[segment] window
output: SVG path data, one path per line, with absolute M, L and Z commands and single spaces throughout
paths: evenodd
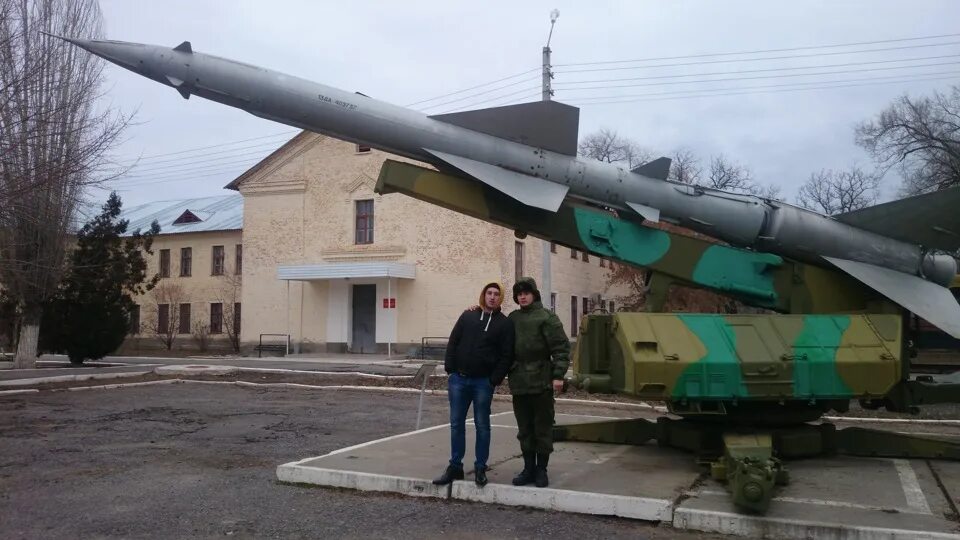
M 602 311 L 606 311 L 607 307 L 607 301 L 605 300 L 600 300 L 600 308 Z
M 573 259 L 577 259 L 577 250 L 572 248 L 571 249 L 571 258 Z
M 210 321 L 209 326 L 211 334 L 221 334 L 223 330 L 223 303 L 210 303 Z
M 557 293 L 551 293 L 550 296 L 550 309 L 551 311 L 556 312 L 556 307 Z
M 224 275 L 225 255 L 224 246 L 212 246 L 212 262 L 211 275 L 216 276 Z
M 372 198 L 369 200 L 360 200 L 356 201 L 356 225 L 355 244 L 372 244 L 374 240 L 373 227 L 374 211 Z
M 170 277 L 170 249 L 161 249 L 159 253 L 159 272 L 161 278 L 166 278 Z
M 357 144 L 356 147 L 356 153 L 367 153 L 371 152 L 371 147 L 364 145 Z
M 524 268 L 523 264 L 524 256 L 524 242 L 515 241 L 515 280 L 519 280 L 524 274 Z
M 557 246 L 556 242 L 551 242 L 550 247 L 550 252 L 553 253 L 557 253 Z
M 601 268 L 605 268 L 606 266 L 606 261 L 603 257 L 599 258 L 599 265 Z
M 190 318 L 191 314 L 190 303 L 184 303 L 179 305 L 180 314 L 179 321 L 179 327 L 178 332 L 181 334 L 189 334 L 191 330 Z
M 158 304 L 158 323 L 157 330 L 158 334 L 167 334 L 169 330 L 169 304 Z
M 182 277 L 190 277 L 192 274 L 192 248 L 181 248 L 180 275 Z
M 583 297 L 582 300 L 582 313 L 585 317 L 589 312 L 589 298 L 587 297 Z
M 614 301 L 609 301 L 608 307 L 609 305 L 609 310 L 611 313 L 615 312 L 615 306 Z
M 233 321 L 233 325 L 234 335 L 239 336 L 241 327 L 241 303 L 235 303 L 234 306 Z
M 140 333 L 140 307 L 138 304 L 134 304 L 131 308 L 129 321 L 130 319 L 129 334 L 136 335 Z
M 571 333 L 571 337 L 576 337 L 578 334 L 578 301 L 577 296 L 571 296 L 571 309 L 570 313 L 571 317 L 570 322 Z
M 237 244 L 235 248 L 235 275 L 242 275 L 242 244 Z
M 582 251 L 584 252 L 581 252 L 581 257 L 583 262 L 589 262 L 589 257 L 587 252 L 586 251 Z

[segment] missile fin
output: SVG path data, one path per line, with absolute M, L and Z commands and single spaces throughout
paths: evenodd
M 669 157 L 661 157 L 632 169 L 631 172 L 651 178 L 663 180 L 667 179 L 672 161 Z
M 829 257 L 823 257 L 828 261 L 850 275 L 912 312 L 956 338 L 960 339 L 960 306 L 949 289 L 919 277 L 894 270 L 860 262 Z
M 900 240 L 950 252 L 960 250 L 960 214 L 957 210 L 960 206 L 960 185 L 946 189 L 889 202 L 833 216 L 838 221 L 879 234 Z
M 540 101 L 499 107 L 430 116 L 432 119 L 490 135 L 555 152 L 573 156 L 577 154 L 579 119 L 579 108 L 553 101 Z
M 627 205 L 646 220 L 655 223 L 660 221 L 660 214 L 659 210 L 643 204 L 627 202 Z
M 181 95 L 185 99 L 189 99 L 190 95 L 189 91 L 184 84 L 184 81 L 171 76 L 166 76 L 167 79 L 171 86 L 173 86 Z
M 505 169 L 501 167 L 429 149 L 424 149 L 429 153 L 435 156 L 447 164 L 509 196 L 526 205 L 554 212 L 559 208 L 564 199 L 569 188 L 563 185 L 539 178 Z
M 193 54 L 191 43 L 188 41 L 184 41 L 179 45 L 172 50 Z

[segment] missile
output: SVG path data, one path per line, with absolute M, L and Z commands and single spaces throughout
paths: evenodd
M 920 201 L 897 201 L 845 216 L 829 217 L 782 202 L 667 181 L 670 160 L 664 157 L 630 170 L 617 165 L 577 156 L 579 109 L 552 100 L 438 115 L 429 115 L 264 68 L 194 51 L 188 40 L 173 48 L 119 41 L 61 38 L 117 65 L 171 87 L 187 99 L 194 95 L 247 111 L 253 115 L 431 164 L 440 170 L 483 183 L 527 206 L 556 213 L 565 200 L 611 208 L 623 216 L 652 222 L 667 221 L 711 236 L 736 246 L 768 252 L 819 265 L 838 268 L 954 336 L 960 338 L 960 306 L 946 287 L 957 274 L 958 264 L 954 254 L 960 252 L 960 187 Z M 914 215 L 900 216 L 906 208 Z

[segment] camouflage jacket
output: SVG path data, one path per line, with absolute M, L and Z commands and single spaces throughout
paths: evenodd
M 556 314 L 544 307 L 539 300 L 509 314 L 509 319 L 513 321 L 516 333 L 514 362 L 509 373 L 509 386 L 512 395 L 541 393 L 552 389 L 552 380 L 562 380 L 568 368 L 569 362 L 570 343 Z

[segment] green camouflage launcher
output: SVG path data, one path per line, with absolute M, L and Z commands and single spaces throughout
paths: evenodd
M 595 313 L 583 318 L 574 354 L 572 383 L 590 392 L 615 393 L 663 403 L 679 420 L 664 417 L 652 422 L 642 419 L 556 426 L 555 440 L 642 444 L 650 441 L 694 452 L 717 479 L 727 481 L 736 505 L 745 511 L 765 512 L 776 484 L 789 480 L 780 459 L 838 453 L 888 456 L 960 459 L 960 444 L 858 428 L 836 429 L 829 423 L 812 424 L 828 411 L 846 411 L 853 399 L 870 408 L 883 406 L 892 411 L 913 411 L 918 404 L 960 401 L 960 385 L 910 378 L 903 308 L 840 271 L 769 254 L 736 248 L 644 224 L 595 207 L 565 203 L 555 212 L 532 208 L 483 185 L 423 167 L 386 160 L 376 186 L 379 193 L 400 193 L 515 230 L 518 236 L 532 235 L 650 271 L 648 313 Z M 660 313 L 673 284 L 720 292 L 760 311 L 751 315 Z

